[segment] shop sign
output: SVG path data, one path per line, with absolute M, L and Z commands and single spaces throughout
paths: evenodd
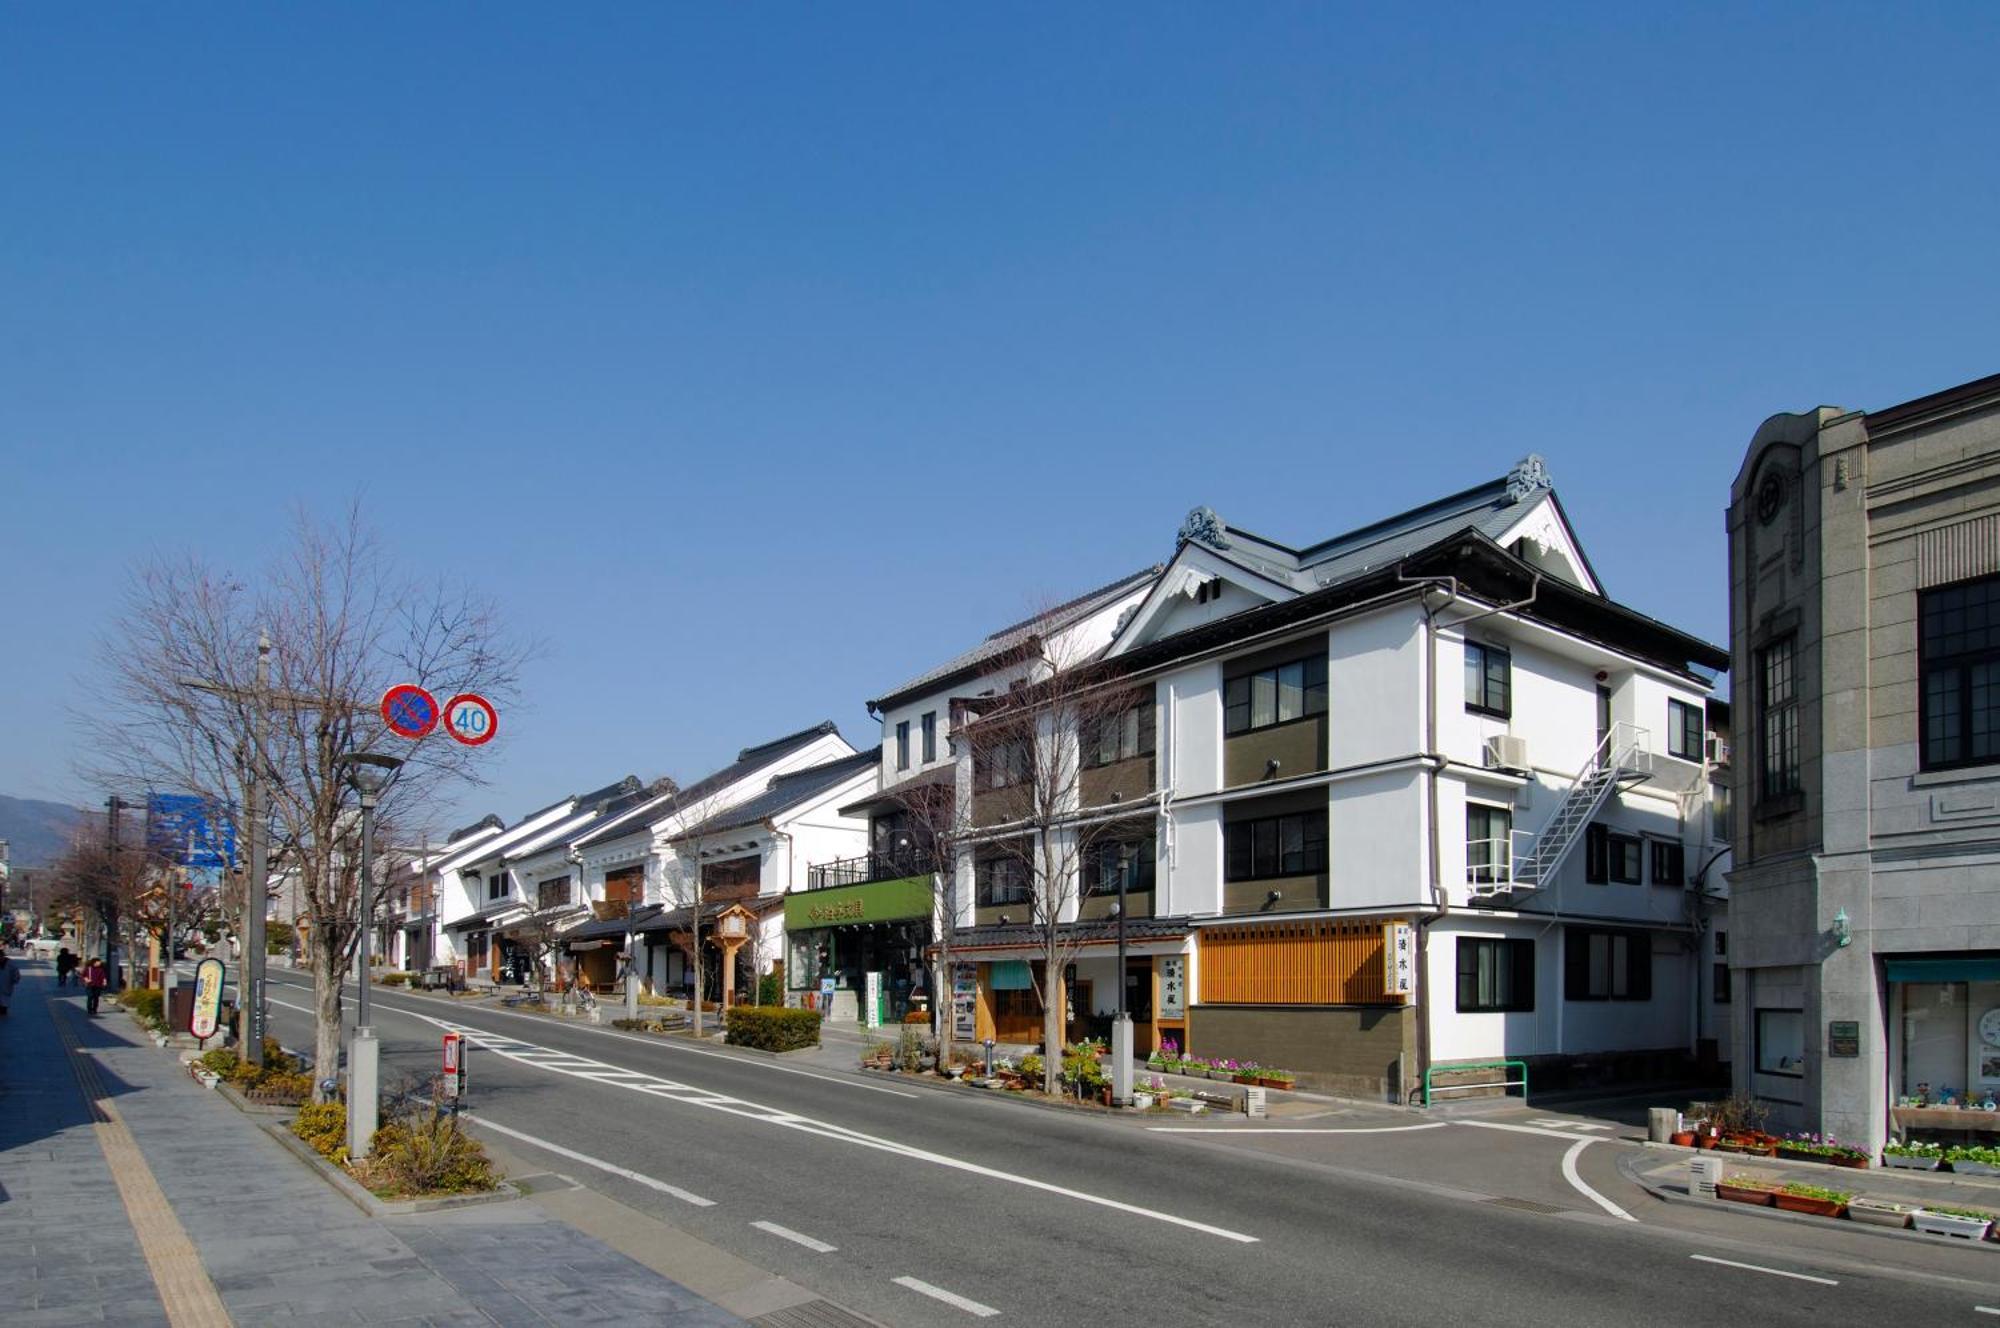
M 882 1024 L 882 1014 L 881 1010 L 883 973 L 872 969 L 865 974 L 865 1025 L 870 1028 L 879 1028 Z
M 923 876 L 793 893 L 785 897 L 786 929 L 795 931 L 868 922 L 883 922 L 928 917 L 932 910 L 929 877 Z
M 1858 1058 L 1860 1054 L 1860 1025 L 1858 1021 L 1833 1020 L 1828 1023 L 1827 1053 L 1831 1058 Z
M 1415 942 L 1414 929 L 1408 922 L 1390 922 L 1384 924 L 1384 990 L 1386 995 L 1407 997 L 1413 993 L 1415 980 Z
M 1186 1009 L 1185 956 L 1165 956 L 1158 960 L 1160 983 L 1160 1015 L 1162 1019 L 1174 1020 L 1184 1018 Z
M 976 965 L 969 963 L 955 963 L 952 974 L 952 1012 L 954 1037 L 970 1040 L 976 1037 L 976 992 L 977 988 Z

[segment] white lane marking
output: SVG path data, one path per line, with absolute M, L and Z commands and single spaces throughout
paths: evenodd
M 1578 1134 L 1568 1130 L 1548 1129 L 1540 1126 L 1469 1120 L 1459 1120 L 1448 1123 L 1464 1127 L 1503 1131 L 1569 1140 L 1578 1139 Z
M 1830 1286 L 1838 1285 L 1838 1280 L 1698 1254 L 1688 1256 L 1692 1259 L 1707 1263 L 1763 1273 Z
M 1000 1311 L 915 1278 L 902 1275 L 892 1280 L 897 1284 L 980 1317 L 995 1317 Z
M 1974 1305 L 1974 1312 L 1991 1315 L 2000 1316 L 2000 1308 L 1991 1307 L 1979 1305 Z
M 714 1201 L 646 1175 L 565 1147 L 531 1134 L 499 1124 L 478 1113 L 467 1111 L 461 1113 L 461 1118 L 476 1126 L 520 1140 L 538 1148 L 626 1179 L 699 1207 L 714 1206 Z
M 837 1247 L 833 1245 L 772 1222 L 761 1220 L 752 1222 L 751 1226 L 800 1245 L 819 1253 L 835 1252 Z
M 1608 1131 L 1613 1127 L 1600 1123 L 1582 1122 L 1553 1118 L 1532 1119 L 1527 1124 L 1552 1129 L 1560 1129 L 1572 1131 Z
M 1367 1134 L 1417 1131 L 1444 1128 L 1451 1122 L 1434 1122 L 1416 1125 L 1383 1127 L 1307 1127 L 1303 1128 L 1210 1126 L 1204 1127 L 1146 1127 L 1148 1132 L 1178 1133 L 1260 1134 L 1334 1135 L 1341 1134 Z
M 1599 1141 L 1593 1138 L 1579 1138 L 1565 1154 L 1561 1164 L 1562 1174 L 1573 1187 L 1613 1217 L 1630 1222 L 1637 1222 L 1636 1218 L 1621 1207 L 1598 1192 L 1582 1180 L 1576 1166 L 1576 1161 L 1586 1147 Z
M 679 1054 L 703 1056 L 728 1061 L 734 1064 L 801 1076 L 856 1089 L 909 1099 L 917 1099 L 921 1094 L 853 1080 L 834 1075 L 766 1062 L 699 1047 L 674 1043 L 664 1038 L 586 1026 L 579 1029 L 600 1036 L 637 1042 Z M 548 1018 L 510 1010 L 474 1007 L 480 1013 L 546 1023 Z M 431 1017 L 380 1000 L 377 993 L 376 1006 L 435 1023 Z M 449 1002 L 451 998 L 403 993 L 403 997 L 435 1002 Z M 292 983 L 282 983 L 290 988 L 311 990 Z
M 630 1089 L 682 1105 L 701 1107 L 755 1121 L 998 1180 L 1246 1244 L 1259 1242 L 1257 1237 L 1142 1206 L 1068 1188 L 802 1116 L 777 1108 L 669 1080 L 657 1079 L 604 1082 L 605 1087 Z M 485 1035 L 481 1030 L 406 1011 L 412 1017 L 465 1036 L 471 1044 L 526 1066 L 578 1078 L 587 1078 L 585 1072 L 520 1054 L 533 1045 Z

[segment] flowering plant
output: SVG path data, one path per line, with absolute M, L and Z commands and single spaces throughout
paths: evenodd
M 1834 1136 L 1814 1133 L 1796 1133 L 1780 1139 L 1778 1145 L 1781 1152 L 1810 1156 L 1850 1159 L 1867 1159 L 1870 1155 L 1869 1150 L 1842 1144 Z
M 1941 1158 L 1944 1154 L 1944 1149 L 1941 1144 L 1925 1141 L 1898 1141 L 1892 1140 L 1884 1144 L 1883 1151 L 1886 1155 L 1926 1158 Z

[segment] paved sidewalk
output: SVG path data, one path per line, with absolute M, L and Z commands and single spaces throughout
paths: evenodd
M 112 1323 L 130 1327 L 193 1322 L 182 1312 L 171 1319 L 138 1242 L 150 1228 L 177 1218 L 228 1313 L 238 1324 L 566 1325 L 647 1323 L 702 1328 L 743 1321 L 528 1202 L 497 1203 L 432 1215 L 377 1219 L 362 1213 L 227 1101 L 193 1082 L 175 1058 L 144 1040 L 129 1016 L 109 1006 L 96 1022 L 84 1019 L 81 998 L 56 990 L 46 965 L 35 965 L 18 991 L 12 1015 L 0 1029 L 0 1249 L 27 1251 L 27 1264 L 10 1264 L 5 1320 L 10 1325 Z M 105 1154 L 58 1021 L 64 1021 L 90 1076 L 138 1146 L 125 1170 L 149 1170 L 172 1213 L 129 1213 Z

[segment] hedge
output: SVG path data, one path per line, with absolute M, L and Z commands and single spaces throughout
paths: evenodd
M 820 1040 L 820 1015 L 814 1011 L 778 1006 L 732 1006 L 725 1013 L 725 1042 L 779 1053 L 818 1045 Z

